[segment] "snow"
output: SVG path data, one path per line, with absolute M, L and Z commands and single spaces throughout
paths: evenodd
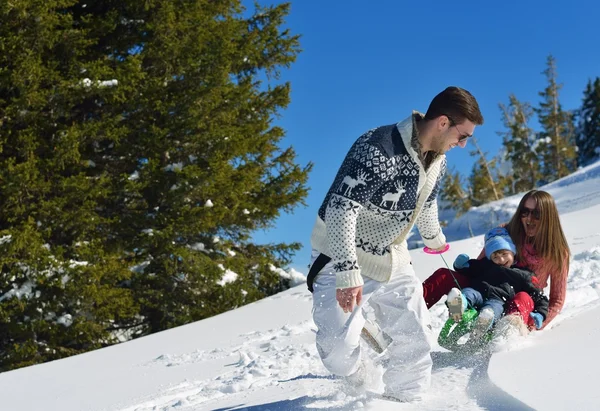
M 176 163 L 170 164 L 164 167 L 164 170 L 167 171 L 177 172 L 182 170 L 184 166 L 182 162 L 180 162 Z
M 597 373 L 600 366 L 600 355 L 595 354 L 600 336 L 600 327 L 596 326 L 600 317 L 600 307 L 596 306 L 564 322 L 550 333 L 542 333 L 532 336 L 533 342 L 530 346 L 522 350 L 499 354 L 492 357 L 490 377 L 498 382 L 498 386 L 505 391 L 513 393 L 533 408 L 542 410 L 559 409 L 590 409 L 598 407 L 591 405 L 600 403 L 600 392 L 597 388 Z M 551 367 L 544 367 L 544 379 L 538 379 L 539 371 L 537 364 L 547 362 L 551 358 L 561 358 Z M 541 395 L 541 393 L 561 393 L 568 389 L 569 395 Z
M 246 410 L 250 411 L 323 409 L 348 410 L 531 410 L 597 409 L 600 393 L 596 388 L 600 357 L 596 352 L 600 333 L 600 218 L 600 162 L 545 187 L 557 200 L 565 233 L 572 251 L 567 297 L 563 311 L 545 330 L 495 345 L 493 354 L 467 357 L 447 352 L 436 344 L 432 356 L 434 361 L 432 387 L 421 402 L 410 404 L 391 403 L 378 397 L 381 389 L 379 357 L 369 349 L 364 350 L 376 363 L 375 382 L 368 393 L 345 393 L 340 380 L 329 375 L 319 360 L 314 343 L 314 325 L 311 318 L 311 295 L 303 284 L 262 300 L 214 317 L 128 342 L 65 359 L 0 374 L 0 402 L 2 409 L 13 410 L 49 409 L 54 410 Z M 442 256 L 449 264 L 461 252 L 475 257 L 483 246 L 482 234 L 493 211 L 498 221 L 505 220 L 515 210 L 520 195 L 474 209 L 451 224 L 446 231 L 453 236 L 450 250 Z M 411 253 L 417 274 L 422 280 L 444 264 L 440 256 L 427 255 L 420 249 L 412 249 Z M 445 306 L 441 302 L 431 309 L 432 323 L 437 333 L 447 318 Z M 279 272 L 281 276 L 303 277 L 299 272 Z M 469 237 L 466 221 L 470 221 L 475 237 Z M 64 315 L 55 320 L 64 323 Z
M 197 251 L 206 251 L 205 246 L 203 243 L 199 242 L 194 244 L 193 244 L 188 247 L 191 249 Z
M 303 274 L 292 268 L 287 271 L 272 265 L 268 265 L 270 270 L 277 273 L 281 278 L 287 279 L 291 281 L 291 286 L 296 286 L 301 284 L 305 284 L 306 280 L 306 275 Z
M 98 87 L 102 88 L 105 87 L 113 87 L 118 85 L 118 80 L 114 79 L 110 80 L 100 81 L 98 83 Z
M 87 78 L 85 78 L 80 82 L 84 87 L 89 88 L 94 84 L 96 84 L 98 88 L 113 87 L 118 85 L 118 80 L 114 79 L 108 80 L 98 80 L 94 83 L 91 79 Z
M 19 299 L 24 298 L 29 298 L 33 295 L 33 291 L 36 286 L 30 280 L 26 280 L 22 285 L 18 286 L 13 283 L 13 289 L 12 289 L 0 296 L 0 303 L 4 300 L 9 299 L 15 297 Z
M 145 261 L 137 265 L 130 267 L 130 270 L 133 272 L 139 273 L 143 273 L 145 269 L 149 266 L 151 262 L 149 261 Z
M 560 214 L 562 215 L 595 205 L 600 203 L 600 161 L 583 168 L 574 173 L 540 188 L 548 192 L 554 197 Z M 522 195 L 519 194 L 473 208 L 458 218 L 454 218 L 446 211 L 440 211 L 440 220 L 452 220 L 444 230 L 448 241 L 454 241 L 467 237 L 470 229 L 476 235 L 484 234 L 489 229 L 502 222 L 507 222 L 513 214 L 517 207 Z M 412 242 L 416 243 L 420 238 L 415 230 L 411 238 Z
M 224 286 L 229 283 L 236 281 L 238 277 L 238 274 L 230 270 L 225 268 L 222 264 L 218 264 L 219 268 L 224 271 L 224 273 L 221 279 L 222 280 L 217 281 L 217 284 Z
M 65 314 L 60 317 L 56 319 L 56 323 L 57 323 L 66 327 L 69 327 L 72 323 L 73 322 L 71 314 Z

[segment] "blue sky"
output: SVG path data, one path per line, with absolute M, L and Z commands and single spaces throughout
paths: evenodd
M 310 256 L 310 235 L 317 211 L 347 151 L 358 136 L 370 128 L 397 122 L 407 117 L 413 109 L 425 112 L 432 97 L 451 84 L 465 88 L 478 99 L 486 124 L 476 128 L 475 134 L 481 147 L 491 157 L 501 149 L 501 139 L 496 132 L 503 130 L 499 103 L 507 103 L 510 93 L 536 106 L 540 100 L 538 94 L 546 85 L 543 74 L 549 53 L 556 58 L 558 81 L 564 85 L 559 96 L 564 109 L 579 108 L 587 80 L 600 76 L 600 55 L 598 47 L 597 17 L 600 13 L 600 5 L 592 1 L 539 1 L 494 3 L 475 1 L 451 2 L 434 1 L 424 2 L 333 0 L 292 0 L 287 26 L 293 34 L 299 34 L 302 51 L 293 65 L 282 73 L 282 79 L 291 82 L 291 103 L 275 122 L 287 131 L 282 147 L 293 146 L 297 153 L 297 162 L 302 165 L 313 162 L 314 167 L 309 179 L 310 192 L 306 200 L 308 207 L 298 207 L 291 215 L 283 214 L 269 231 L 257 231 L 254 236 L 258 243 L 300 242 L 303 246 L 291 266 L 305 273 Z M 448 164 L 467 176 L 475 159 L 469 156 L 470 144 L 464 149 L 456 148 L 448 152 Z M 261 4 L 275 4 L 279 1 L 260 1 Z M 247 8 L 252 4 L 244 0 Z

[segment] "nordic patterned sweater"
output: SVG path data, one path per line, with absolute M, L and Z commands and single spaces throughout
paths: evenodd
M 407 236 L 415 222 L 426 246 L 437 249 L 446 242 L 438 220 L 437 194 L 446 166 L 445 155 L 438 155 L 426 171 L 411 143 L 414 123 L 413 116 L 421 114 L 414 112 L 412 116 L 397 124 L 379 127 L 364 134 L 353 144 L 342 164 L 320 208 L 311 237 L 311 245 L 313 249 L 330 257 L 336 273 L 336 288 L 345 288 L 363 285 L 363 275 L 378 281 L 387 282 L 395 270 L 411 262 L 406 240 Z

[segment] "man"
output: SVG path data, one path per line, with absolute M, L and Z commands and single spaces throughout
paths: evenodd
M 320 208 L 311 237 L 313 256 L 307 284 L 313 294 L 313 319 L 318 329 L 316 339 L 317 349 L 325 367 L 334 374 L 342 376 L 355 385 L 364 385 L 368 372 L 361 356 L 360 337 L 365 320 L 361 308 L 369 301 L 381 329 L 394 340 L 386 351 L 388 367 L 383 376 L 385 387 L 384 396 L 397 401 L 417 400 L 430 385 L 431 373 L 430 339 L 431 329 L 429 315 L 423 299 L 421 282 L 415 276 L 407 246 L 406 238 L 415 222 L 426 246 L 440 250 L 447 244 L 439 223 L 436 198 L 446 165 L 445 152 L 456 146 L 464 147 L 476 126 L 484 122 L 476 99 L 467 91 L 457 87 L 449 87 L 433 98 L 425 115 L 415 112 L 403 122 L 373 129 L 361 136 L 349 150 Z

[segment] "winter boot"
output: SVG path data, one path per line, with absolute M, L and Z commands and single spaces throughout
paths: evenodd
M 472 330 L 470 336 L 469 341 L 480 341 L 487 332 L 491 327 L 494 319 L 494 311 L 490 308 L 485 308 L 480 311 L 475 324 Z
M 467 307 L 467 301 L 461 291 L 457 288 L 452 288 L 448 294 L 446 303 L 449 312 L 449 316 L 454 322 L 458 323 L 462 318 L 463 314 Z
M 373 350 L 379 354 L 383 353 L 388 346 L 393 341 L 391 337 L 381 330 L 377 323 L 366 320 L 361 332 L 361 336 L 365 341 Z
M 503 317 L 498 321 L 494 331 L 494 339 L 497 337 L 502 337 L 508 339 L 512 338 L 510 337 L 524 336 L 528 335 L 529 331 L 522 318 L 519 314 L 510 314 Z
M 357 370 L 352 374 L 343 378 L 343 390 L 347 393 L 345 394 L 356 396 L 362 394 L 373 385 L 377 377 L 378 370 L 370 358 L 363 357 L 360 361 Z

